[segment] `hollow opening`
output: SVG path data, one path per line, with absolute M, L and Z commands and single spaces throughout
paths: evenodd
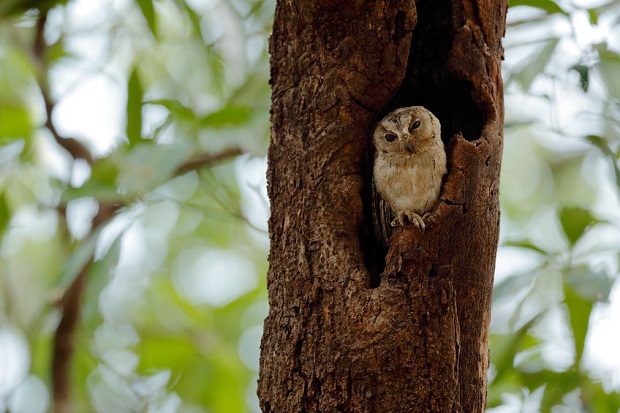
M 399 90 L 385 110 L 383 115 L 401 107 L 417 105 L 424 106 L 437 116 L 442 126 L 442 139 L 447 145 L 452 137 L 460 133 L 465 139 L 472 141 L 480 138 L 484 119 L 483 110 L 476 105 L 471 94 L 472 88 L 470 82 L 455 77 L 448 69 L 448 60 L 453 44 L 455 33 L 455 27 L 460 27 L 463 23 L 454 21 L 455 17 L 463 14 L 459 11 L 455 11 L 452 0 L 416 0 L 417 22 L 413 32 L 406 76 Z M 385 268 L 385 256 L 387 252 L 387 246 L 383 245 L 374 232 L 372 217 L 372 191 L 371 187 L 373 154 L 369 153 L 367 163 L 367 172 L 364 199 L 365 211 L 363 223 L 359 230 L 367 268 L 370 274 L 370 287 L 378 287 L 381 281 L 381 274 Z M 369 145 L 370 153 L 373 145 Z
M 472 141 L 480 137 L 484 119 L 482 111 L 476 104 L 471 96 L 472 86 L 468 81 L 459 79 L 449 72 L 447 63 L 454 40 L 454 28 L 462 24 L 454 21 L 454 16 L 461 13 L 454 13 L 452 0 L 417 0 L 416 4 L 418 20 L 413 35 L 406 76 L 401 87 L 387 109 L 386 113 L 400 107 L 414 105 L 424 106 L 433 112 L 440 120 L 442 127 L 442 138 L 446 144 L 451 137 L 460 132 L 465 139 Z

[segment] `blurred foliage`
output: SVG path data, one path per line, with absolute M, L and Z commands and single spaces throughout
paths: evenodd
M 521 0 L 510 2 L 504 72 L 506 95 L 506 140 L 502 178 L 502 228 L 491 330 L 491 367 L 489 376 L 488 407 L 493 412 L 620 412 L 620 360 L 613 349 L 620 345 L 617 329 L 606 327 L 620 320 L 618 288 L 613 288 L 619 272 L 620 238 L 619 228 L 620 78 L 620 3 L 613 1 L 599 2 Z
M 253 0 L 190 0 L 40 1 L 8 0 L 0 6 L 0 355 L 0 411 L 45 412 L 52 404 L 50 365 L 61 297 L 86 265 L 88 271 L 72 365 L 72 401 L 77 412 L 242 412 L 258 410 L 255 393 L 259 339 L 266 310 L 265 283 L 267 242 L 265 223 L 268 211 L 264 179 L 269 103 L 267 40 L 275 1 Z M 489 412 L 616 412 L 620 410 L 620 359 L 604 348 L 618 348 L 620 337 L 604 325 L 614 302 L 620 302 L 614 286 L 619 270 L 620 100 L 620 5 L 613 1 L 582 4 L 566 1 L 517 0 L 511 2 L 506 42 L 506 138 L 502 184 L 502 235 L 491 329 L 491 365 L 488 390 Z M 92 164 L 61 146 L 62 138 L 77 139 L 93 156 Z M 92 218 L 107 207 L 116 213 L 99 223 Z M 45 123 L 51 110 L 54 131 Z
M 255 393 L 259 339 L 266 308 L 267 205 L 264 178 L 269 102 L 267 41 L 275 2 L 271 1 L 229 0 L 202 2 L 174 0 L 98 1 L 20 1 L 4 1 L 0 6 L 0 275 L 0 412 L 45 412 L 52 407 L 52 347 L 60 318 L 59 303 L 82 269 L 87 267 L 87 284 L 74 337 L 71 385 L 73 411 L 126 412 L 244 412 L 258 410 Z M 105 208 L 116 211 L 101 222 L 92 219 Z M 79 149 L 61 143 L 75 138 Z M 79 145 L 93 156 L 81 157 Z M 50 111 L 53 127 L 46 121 Z

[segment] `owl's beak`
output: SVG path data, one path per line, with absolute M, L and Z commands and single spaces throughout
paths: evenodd
M 412 145 L 408 142 L 406 144 L 405 142 L 405 147 L 410 153 L 414 153 L 414 149 Z

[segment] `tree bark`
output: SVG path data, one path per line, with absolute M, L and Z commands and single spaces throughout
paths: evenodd
M 268 280 L 270 310 L 262 339 L 258 394 L 263 412 L 484 412 L 485 403 L 491 294 L 499 228 L 498 190 L 502 144 L 503 110 L 501 62 L 507 0 L 399 0 L 342 2 L 330 0 L 278 0 L 271 43 L 272 129 L 268 174 L 272 214 L 270 220 L 271 247 Z M 378 119 L 390 110 L 407 105 L 426 105 L 442 122 L 442 137 L 447 145 L 449 173 L 445 179 L 440 200 L 423 233 L 410 226 L 394 230 L 388 252 L 381 251 L 368 228 L 371 133 Z

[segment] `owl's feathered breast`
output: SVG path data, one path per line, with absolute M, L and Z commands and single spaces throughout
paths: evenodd
M 379 153 L 376 158 L 373 173 L 373 177 L 377 191 L 388 204 L 395 214 L 402 210 L 409 210 L 421 215 L 430 210 L 438 198 L 441 186 L 441 181 L 445 171 L 445 160 L 436 159 L 438 153 L 404 154 L 385 154 Z

